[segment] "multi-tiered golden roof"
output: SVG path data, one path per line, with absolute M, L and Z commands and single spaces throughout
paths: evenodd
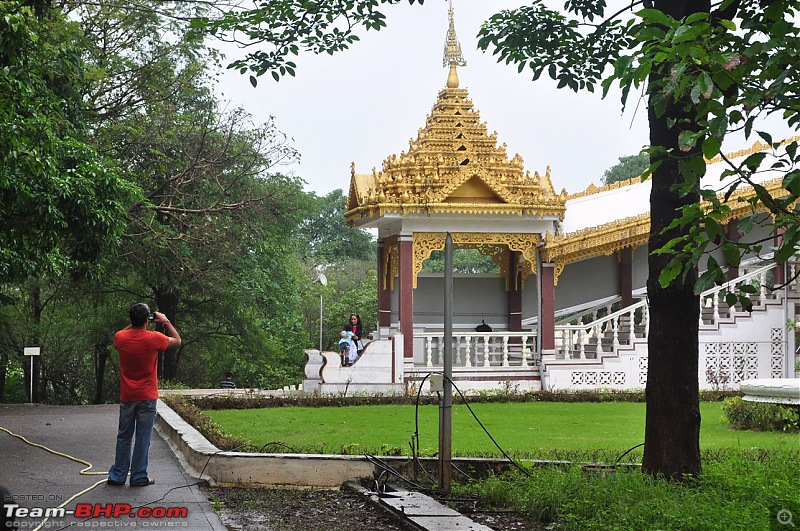
M 514 215 L 554 216 L 563 220 L 567 196 L 566 189 L 557 195 L 550 179 L 549 166 L 544 175 L 525 171 L 522 157 L 518 154 L 508 158 L 505 144 L 497 146 L 497 133 L 488 134 L 486 126 L 475 109 L 466 89 L 459 88 L 456 66 L 465 64 L 455 32 L 450 9 L 450 23 L 445 48 L 445 63 L 449 62 L 450 70 L 446 87 L 439 92 L 437 100 L 423 128 L 419 129 L 416 139 L 410 139 L 408 151 L 386 157 L 380 169 L 367 174 L 356 174 L 355 164 L 351 164 L 351 179 L 346 216 L 349 225 L 360 225 L 388 214 L 411 215 L 415 214 Z

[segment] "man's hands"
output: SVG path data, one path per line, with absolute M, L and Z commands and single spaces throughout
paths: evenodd
M 160 312 L 153 312 L 153 314 L 155 318 L 152 322 L 166 325 L 166 324 L 170 323 L 169 319 L 166 316 L 166 315 Z

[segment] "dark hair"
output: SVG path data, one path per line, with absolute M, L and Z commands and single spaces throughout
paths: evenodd
M 228 378 L 232 378 L 233 374 L 231 371 L 227 371 L 225 374 L 225 377 Z
M 148 305 L 143 303 L 137 303 L 132 306 L 129 311 L 129 315 L 130 321 L 132 326 L 136 327 L 140 327 L 146 324 L 148 320 L 150 313 L 150 309 Z
M 346 331 L 352 331 L 353 329 L 353 325 L 348 322 L 346 322 L 343 326 L 343 330 Z

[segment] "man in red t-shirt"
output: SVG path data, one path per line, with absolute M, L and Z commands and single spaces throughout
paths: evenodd
M 115 461 L 109 471 L 107 483 L 111 485 L 123 485 L 130 470 L 130 486 L 143 486 L 153 484 L 147 473 L 148 455 L 158 396 L 157 377 L 158 352 L 181 345 L 181 339 L 177 331 L 163 313 L 156 312 L 151 315 L 149 307 L 141 302 L 130 307 L 129 315 L 131 324 L 115 334 L 113 345 L 120 357 L 120 412 Z M 163 325 L 166 334 L 148 330 L 147 326 L 150 321 Z

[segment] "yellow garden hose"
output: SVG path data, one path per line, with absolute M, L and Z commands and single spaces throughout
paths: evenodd
M 52 449 L 40 444 L 33 442 L 18 434 L 14 433 L 7 429 L 0 426 L 0 430 L 15 438 L 19 439 L 29 445 L 38 448 L 42 449 L 50 453 L 70 460 L 87 466 L 80 471 L 80 475 L 107 475 L 106 472 L 91 471 L 93 465 L 87 461 Z M 77 498 L 89 492 L 98 486 L 106 482 L 106 479 L 102 479 L 91 486 L 75 494 L 58 506 L 59 509 L 64 507 Z M 50 518 L 48 515 L 33 531 L 39 531 Z

